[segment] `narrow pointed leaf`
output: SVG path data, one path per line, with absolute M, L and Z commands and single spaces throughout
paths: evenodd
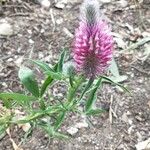
M 63 77 L 61 73 L 57 73 L 53 71 L 49 71 L 51 70 L 45 72 L 46 75 L 47 73 L 47 75 L 52 77 L 52 78 L 57 80 L 61 80 Z
M 64 139 L 68 139 L 69 137 L 68 136 L 64 134 L 59 132 L 55 132 L 54 135 L 55 138 Z
M 40 95 L 42 97 L 46 90 L 49 85 L 53 82 L 53 78 L 50 76 L 48 76 L 42 85 Z
M 85 115 L 99 115 L 99 114 L 107 111 L 100 109 L 91 109 L 85 113 L 87 114 Z
M 32 60 L 30 61 L 37 65 L 43 70 L 46 71 L 51 70 L 49 71 L 53 71 L 52 67 L 51 69 L 50 67 L 47 63 L 40 61 L 34 60 Z
M 73 79 L 70 75 L 69 80 L 70 86 L 73 87 Z
M 3 135 L 5 135 L 5 132 L 7 128 L 7 125 L 4 124 L 0 126 L 0 137 Z
M 81 101 L 84 95 L 92 85 L 94 80 L 93 78 L 90 78 L 82 93 L 80 97 L 79 101 Z
M 55 131 L 53 127 L 49 124 L 43 124 L 45 125 L 40 125 L 40 126 L 49 136 L 53 138 L 66 139 L 69 137 L 66 135 Z
M 109 77 L 101 76 L 103 80 L 102 82 L 106 82 L 116 85 L 120 87 L 125 91 L 131 94 L 131 92 L 125 87 L 121 84 L 119 83 L 117 83 L 110 79 Z
M 23 94 L 15 93 L 0 93 L 0 99 L 3 100 L 3 101 L 5 105 L 5 106 L 9 108 L 11 105 L 12 102 L 13 104 L 13 101 L 17 102 L 17 103 L 22 105 L 23 104 L 27 102 L 36 100 L 37 98 L 33 96 L 28 96 Z
M 92 109 L 94 104 L 95 104 L 96 98 L 96 93 L 98 89 L 102 82 L 102 81 L 101 77 L 97 82 L 94 89 L 92 90 L 86 103 L 85 110 L 87 112 Z
M 58 71 L 58 72 L 62 72 L 64 61 L 66 53 L 66 49 L 65 48 L 61 54 L 58 64 L 58 69 L 57 67 Z
M 57 131 L 60 127 L 63 122 L 64 118 L 65 120 L 65 114 L 67 113 L 63 112 L 61 113 L 60 114 L 58 117 L 56 122 L 54 126 L 55 131 Z

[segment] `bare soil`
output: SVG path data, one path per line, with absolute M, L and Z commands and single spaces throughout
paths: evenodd
M 148 47 L 149 42 L 139 46 L 135 49 L 125 50 L 121 50 L 124 44 L 116 41 L 114 56 L 117 61 L 121 75 L 127 75 L 128 79 L 123 82 L 130 90 L 132 94 L 125 93 L 116 87 L 113 87 L 109 85 L 104 85 L 99 94 L 97 105 L 105 104 L 109 104 L 109 113 L 105 113 L 99 116 L 90 118 L 93 124 L 88 127 L 79 129 L 78 133 L 66 141 L 55 139 L 49 139 L 45 133 L 38 129 L 33 131 L 32 135 L 28 137 L 25 143 L 23 143 L 19 146 L 25 150 L 86 150 L 136 150 L 135 145 L 139 142 L 150 138 L 150 57 L 143 60 L 145 48 Z M 19 67 L 24 59 L 29 57 L 33 59 L 39 59 L 51 64 L 55 63 L 62 48 L 65 47 L 71 48 L 72 36 L 78 24 L 79 7 L 81 3 L 81 0 L 73 0 L 66 3 L 63 8 L 56 8 L 56 2 L 51 0 L 51 7 L 46 9 L 36 3 L 29 1 L 16 1 L 12 1 L 4 2 L 0 7 L 0 20 L 4 19 L 13 26 L 14 33 L 10 36 L 0 36 L 0 67 L 0 91 L 9 91 L 18 92 L 22 89 L 17 74 Z M 109 23 L 112 25 L 113 33 L 124 41 L 126 45 L 125 49 L 132 44 L 136 44 L 141 39 L 143 39 L 149 35 L 150 37 L 150 3 L 148 0 L 144 0 L 140 3 L 136 1 L 125 1 L 128 3 L 120 3 L 116 0 L 105 3 L 101 3 L 101 11 L 103 11 Z M 15 142 L 18 146 L 25 134 L 19 127 L 13 127 L 11 131 L 11 135 Z M 6 133 L 0 140 L 0 150 L 13 150 L 12 144 L 8 135 Z M 82 121 L 82 117 L 72 114 L 65 122 L 63 126 L 64 131 L 78 122 Z

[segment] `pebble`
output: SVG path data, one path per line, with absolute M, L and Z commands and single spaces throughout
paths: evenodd
M 68 0 L 61 0 L 59 1 L 55 4 L 55 6 L 56 8 L 63 9 L 68 2 Z
M 30 34 L 32 34 L 32 30 L 28 30 L 26 31 Z
M 13 30 L 12 26 L 8 23 L 7 22 L 4 22 L 0 23 L 0 35 L 7 36 L 9 36 L 13 34 Z
M 128 3 L 127 0 L 120 0 L 119 2 L 122 8 L 123 7 L 127 7 Z
M 74 135 L 78 132 L 78 128 L 74 127 L 70 127 L 67 131 L 69 134 L 73 136 Z
M 83 128 L 87 128 L 88 127 L 88 123 L 84 121 L 85 122 L 80 122 L 75 125 L 75 127 L 79 129 Z
M 59 25 L 63 23 L 63 18 L 60 18 L 56 20 L 56 23 Z
M 22 57 L 16 58 L 15 62 L 16 66 L 20 67 L 23 61 L 23 57 L 24 59 L 23 55 Z
M 63 3 L 58 3 L 54 6 L 57 8 L 63 9 L 65 6 Z
M 38 3 L 44 8 L 49 8 L 50 6 L 50 1 L 48 0 L 37 0 L 37 4 Z
M 21 125 L 20 125 L 24 132 L 28 132 L 31 127 L 32 126 L 28 123 L 26 123 Z
M 34 41 L 31 39 L 29 39 L 29 42 L 30 44 L 34 44 Z
M 134 130 L 134 126 L 133 125 L 128 128 L 128 133 L 129 135 L 133 134 Z
M 13 61 L 13 58 L 10 58 L 6 61 L 11 62 Z
M 43 52 L 39 52 L 39 59 L 42 59 L 44 56 Z
M 138 144 L 135 145 L 136 149 L 137 150 L 149 150 L 150 148 L 150 138 L 146 140 L 138 143 Z
M 102 3 L 110 3 L 112 1 L 110 0 L 98 0 Z

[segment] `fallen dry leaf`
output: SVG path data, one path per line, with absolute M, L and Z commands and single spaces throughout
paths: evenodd
M 19 147 L 11 137 L 10 131 L 9 127 L 6 131 L 6 132 L 8 135 L 12 144 L 14 150 L 23 150 L 23 149 Z

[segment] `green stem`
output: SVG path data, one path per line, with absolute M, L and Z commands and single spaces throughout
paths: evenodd
M 43 110 L 47 109 L 46 108 L 46 106 L 43 98 L 39 98 L 40 108 Z
M 73 86 L 72 88 L 72 85 L 69 89 L 67 99 L 68 103 L 70 104 L 75 96 L 76 92 L 81 84 L 84 80 L 84 78 L 82 77 L 80 77 Z
M 85 87 L 84 91 L 82 93 L 78 101 L 81 102 L 84 95 L 87 91 L 92 85 L 94 81 L 94 79 L 95 78 L 91 77 L 88 82 L 86 86 Z

